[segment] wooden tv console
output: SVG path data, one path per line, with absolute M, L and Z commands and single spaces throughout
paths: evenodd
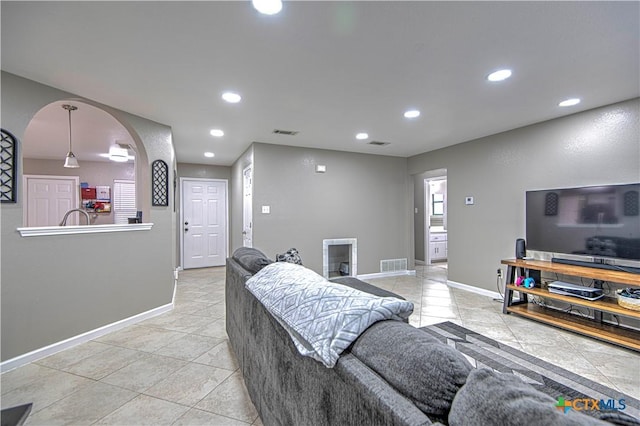
M 591 301 L 576 297 L 551 293 L 537 282 L 535 288 L 525 288 L 521 286 L 515 286 L 516 272 L 520 275 L 527 275 L 529 270 L 534 270 L 594 279 L 604 282 L 611 282 L 625 284 L 636 287 L 640 287 L 640 274 L 555 263 L 547 261 L 535 260 L 507 259 L 501 261 L 507 268 L 503 313 L 511 313 L 605 341 L 640 352 L 640 331 L 604 323 L 601 318 L 603 312 L 640 320 L 640 311 L 636 311 L 619 306 L 615 297 L 605 297 L 595 301 Z M 594 318 L 584 317 L 568 313 L 555 309 L 547 308 L 528 302 L 527 295 L 536 296 L 594 310 Z M 513 300 L 514 292 L 518 292 L 520 296 L 518 302 Z

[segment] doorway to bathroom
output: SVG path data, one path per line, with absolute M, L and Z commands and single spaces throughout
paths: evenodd
M 424 179 L 425 201 L 424 209 L 425 213 L 425 227 L 424 244 L 426 257 L 425 261 L 427 265 L 446 263 L 448 258 L 447 196 L 447 180 L 446 176 L 440 176 L 436 177 Z

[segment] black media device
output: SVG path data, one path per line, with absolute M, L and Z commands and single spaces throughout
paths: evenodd
M 582 187 L 530 191 L 526 191 L 526 241 L 528 249 L 553 253 L 556 259 L 563 263 L 573 262 L 573 259 L 562 259 L 563 254 L 587 256 L 591 258 L 579 261 L 582 265 L 596 267 L 613 266 L 620 270 L 625 270 L 625 266 L 610 265 L 617 259 L 640 261 L 640 183 Z M 636 272 L 634 268 L 628 268 L 630 272 Z
M 516 240 L 515 251 L 516 260 L 517 259 L 523 259 L 526 255 L 526 244 L 524 239 L 520 238 Z

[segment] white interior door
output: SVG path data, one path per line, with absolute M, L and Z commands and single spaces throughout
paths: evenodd
M 227 181 L 220 180 L 182 179 L 182 215 L 183 269 L 220 266 L 226 263 L 228 242 L 227 231 Z
M 27 203 L 24 215 L 25 221 L 25 226 L 29 227 L 48 226 L 58 226 L 67 211 L 78 207 L 78 199 L 79 177 L 67 176 L 46 176 L 24 175 L 23 180 L 23 187 L 26 192 L 25 198 Z M 78 213 L 72 213 L 67 220 L 67 225 L 78 225 Z
M 252 167 L 248 166 L 243 171 L 243 247 L 253 247 L 252 238 Z

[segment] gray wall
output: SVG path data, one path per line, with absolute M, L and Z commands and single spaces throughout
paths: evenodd
M 80 168 L 75 169 L 63 168 L 63 161 L 57 160 L 35 159 L 24 159 L 23 160 L 23 174 L 30 175 L 78 176 L 80 181 L 89 183 L 90 187 L 98 185 L 105 185 L 110 187 L 113 195 L 114 179 L 125 180 L 135 180 L 135 168 L 133 162 L 121 163 L 110 161 L 89 161 L 83 160 Z M 107 224 L 113 224 L 113 209 L 110 213 L 98 213 L 91 223 L 96 225 Z M 85 224 L 82 219 L 80 223 Z
M 502 258 L 514 258 L 515 238 L 524 237 L 525 229 L 524 199 L 526 190 L 604 184 L 640 182 L 640 163 L 639 98 L 545 122 L 408 158 L 409 174 L 417 174 L 436 169 L 447 168 L 448 184 L 448 244 L 449 280 L 496 291 L 496 270 Z M 475 196 L 475 205 L 469 206 L 464 205 L 464 196 Z
M 299 249 L 304 265 L 322 274 L 322 239 L 345 238 L 358 238 L 358 273 L 363 274 L 380 272 L 379 262 L 383 259 L 407 258 L 412 260 L 412 227 L 410 197 L 413 185 L 407 173 L 407 160 L 403 158 L 255 143 L 253 147 L 254 173 L 253 207 L 254 223 L 254 246 L 262 250 L 271 257 L 292 247 Z M 327 165 L 327 173 L 315 173 L 315 164 Z M 271 214 L 261 214 L 262 205 L 270 206 Z
M 225 180 L 230 183 L 231 175 L 231 167 L 227 166 L 222 166 L 186 163 L 177 163 L 177 169 L 178 183 L 176 189 L 177 202 L 176 211 L 176 219 L 177 223 L 176 230 L 176 254 L 180 266 L 184 265 L 180 256 L 180 234 L 183 228 L 180 223 L 181 197 L 181 191 L 180 178 L 216 179 Z
M 1 332 L 3 361 L 169 303 L 173 294 L 173 270 L 176 264 L 175 253 L 175 216 L 172 207 L 150 207 L 149 165 L 152 160 L 161 159 L 168 163 L 172 182 L 175 159 L 169 127 L 101 105 L 86 99 L 81 99 L 110 113 L 132 133 L 144 166 L 144 174 L 138 173 L 138 188 L 143 188 L 141 196 L 146 221 L 155 223 L 151 231 L 36 237 L 21 237 L 16 228 L 23 226 L 22 197 L 19 192 L 17 204 L 0 204 L 1 221 Z M 21 140 L 31 119 L 39 109 L 54 101 L 80 99 L 80 97 L 3 72 L 2 77 L 2 126 Z M 21 159 L 18 164 L 18 183 L 22 180 L 23 166 Z

